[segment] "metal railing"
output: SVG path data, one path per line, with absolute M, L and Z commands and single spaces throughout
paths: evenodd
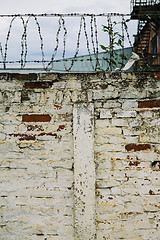
M 160 66 L 160 54 L 148 54 L 145 56 L 147 64 L 151 67 L 153 68 L 156 67 Z
M 159 3 L 159 0 L 131 0 L 132 7 L 133 6 L 139 6 L 142 5 L 140 6 L 148 5 L 146 6 L 150 5 L 153 5 Z
M 152 6 L 156 4 L 160 3 L 160 1 L 158 0 L 131 0 L 131 3 L 130 8 L 132 13 L 134 7 L 141 7 L 148 6 Z

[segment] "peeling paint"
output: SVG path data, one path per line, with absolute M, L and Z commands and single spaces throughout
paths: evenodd
M 160 160 L 160 129 L 159 92 L 160 84 L 159 73 L 153 74 L 146 73 L 134 74 L 117 73 L 111 74 L 104 73 L 94 74 L 43 74 L 30 75 L 14 74 L 0 74 L 0 190 L 0 200 L 2 221 L 0 225 L 1 237 L 6 240 L 17 239 L 20 235 L 27 239 L 87 240 L 118 239 L 147 239 L 152 240 L 159 239 L 159 199 L 160 191 L 159 182 Z

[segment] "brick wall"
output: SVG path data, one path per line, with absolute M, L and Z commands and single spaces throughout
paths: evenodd
M 159 74 L 100 74 L 0 74 L 0 197 L 1 212 L 0 231 L 0 239 L 11 240 L 32 240 L 70 240 L 75 239 L 84 240 L 95 239 L 99 240 L 112 239 L 143 239 L 147 240 L 154 239 L 159 239 L 160 231 L 160 219 L 159 215 L 160 201 L 160 140 L 160 81 Z

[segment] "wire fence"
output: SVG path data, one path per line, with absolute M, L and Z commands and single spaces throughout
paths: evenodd
M 124 55 L 125 46 L 133 48 L 133 37 L 132 39 L 133 28 L 129 29 L 129 24 L 130 14 L 111 13 L 95 14 L 84 14 L 72 13 L 70 14 L 26 14 L 4 15 L 0 15 L 0 28 L 2 28 L 0 38 L 0 68 L 6 70 L 11 67 L 15 68 L 25 69 L 29 66 L 35 67 L 40 66 L 45 71 L 56 71 L 56 68 L 60 70 L 58 66 L 59 63 L 63 64 L 62 71 L 71 72 L 75 65 L 80 72 L 78 62 L 86 62 L 90 65 L 87 67 L 93 71 L 108 71 L 111 63 L 115 60 L 117 55 L 111 54 L 108 52 L 116 51 L 118 47 L 122 61 L 117 60 L 119 65 L 124 65 L 125 58 Z M 87 49 L 81 53 L 86 56 L 82 58 L 80 49 L 85 49 Z M 102 26 L 105 26 L 108 30 L 102 30 Z M 103 51 L 105 46 L 107 51 Z M 37 46 L 39 46 L 39 51 L 37 50 Z M 119 37 L 120 41 L 115 37 Z M 103 66 L 104 60 L 106 64 Z M 50 22 L 47 23 L 48 18 Z M 34 53 L 36 48 L 36 55 Z M 54 24 L 52 21 L 54 18 Z M 45 45 L 45 39 L 47 42 Z

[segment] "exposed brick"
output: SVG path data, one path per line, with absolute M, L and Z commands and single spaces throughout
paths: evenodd
M 103 199 L 105 197 L 101 195 L 100 194 L 100 198 Z
M 30 96 L 29 98 L 28 93 L 27 91 L 22 91 L 21 96 L 21 102 L 28 101 L 30 100 Z
M 11 108 L 7 106 L 5 109 L 5 112 L 8 112 L 10 109 Z
M 23 141 L 26 140 L 30 140 L 28 141 L 32 140 L 35 140 L 35 138 L 36 140 L 35 135 L 27 135 L 25 134 L 21 136 L 22 137 L 18 139 L 20 140 Z
M 27 127 L 27 131 L 32 131 L 36 130 L 39 131 L 43 131 L 44 130 L 42 126 L 43 125 L 28 125 Z
M 62 110 L 62 106 L 60 105 L 54 105 L 54 109 L 60 110 L 61 108 Z
M 9 80 L 10 78 L 10 74 L 8 73 L 0 73 L 0 79 L 2 80 L 6 79 L 4 80 Z
M 24 86 L 25 88 L 34 89 L 44 89 L 52 87 L 53 83 L 54 82 L 45 81 L 47 82 L 26 82 Z
M 160 148 L 159 144 L 160 108 L 154 109 L 139 108 L 137 113 L 138 102 L 152 102 L 159 99 L 159 93 L 160 81 L 154 79 L 149 73 L 136 75 L 131 73 L 99 74 L 55 74 L 42 73 L 35 75 L 36 80 L 31 80 L 34 75 L 17 75 L 13 74 L 5 75 L 0 74 L 0 104 L 0 190 L 1 217 L 5 220 L 1 227 L 1 235 L 5 240 L 17 237 L 17 228 L 12 226 L 24 226 L 19 229 L 19 236 L 23 236 L 23 229 L 25 229 L 25 239 L 42 239 L 47 238 L 74 239 L 75 230 L 85 234 L 77 239 L 87 239 L 92 236 L 85 231 L 88 220 L 90 216 L 85 214 L 87 204 L 93 204 L 93 211 L 90 211 L 94 219 L 95 207 L 97 212 L 96 223 L 97 230 L 93 236 L 97 235 L 97 239 L 159 239 L 158 225 L 159 221 L 158 215 L 159 211 L 158 201 L 160 192 L 159 181 L 160 161 L 159 156 Z M 80 109 L 83 118 L 77 118 L 77 136 L 75 136 L 75 114 L 79 113 L 74 111 L 76 106 L 84 102 L 84 110 Z M 80 209 L 78 218 L 76 214 L 73 198 L 76 192 L 77 200 L 76 208 Z M 32 216 L 34 213 L 29 216 L 25 209 L 36 209 L 36 217 Z M 86 108 L 92 102 L 94 111 L 93 115 Z M 88 151 L 89 142 L 93 144 L 93 152 Z M 79 164 L 75 164 L 78 156 L 82 156 Z M 86 202 L 86 194 L 90 188 L 89 195 L 91 196 Z M 15 219 L 15 206 L 17 216 L 23 216 Z M 82 220 L 81 216 L 86 216 L 86 222 Z M 30 122 L 21 122 L 22 118 Z M 87 133 L 86 141 L 83 132 Z M 75 147 L 80 149 L 76 154 Z M 33 220 L 34 224 L 27 224 Z M 78 144 L 77 137 L 81 139 Z M 88 127 L 88 122 L 92 123 Z M 93 132 L 91 127 L 95 128 Z M 79 196 L 83 202 L 79 200 Z
M 125 149 L 128 151 L 139 151 L 150 150 L 151 149 L 151 145 L 149 144 L 129 144 L 125 146 Z
M 154 73 L 154 79 L 156 80 L 160 80 L 160 73 Z
M 53 136 L 57 138 L 57 134 L 56 133 L 52 133 L 51 132 L 47 133 L 41 133 L 37 136 Z
M 25 122 L 50 122 L 51 120 L 51 116 L 47 114 L 48 115 L 41 115 L 35 114 L 31 114 L 29 115 L 27 114 L 22 116 L 22 121 Z
M 157 170 L 160 170 L 160 161 L 153 161 L 151 165 L 151 167 Z
M 100 88 L 102 89 L 106 89 L 108 86 L 108 84 L 99 84 Z
M 151 189 L 149 192 L 150 195 L 155 195 L 155 194 Z
M 61 130 L 65 129 L 65 125 L 60 125 L 57 130 L 57 131 L 61 131 Z
M 37 74 L 33 73 L 28 74 L 24 74 L 12 73 L 11 75 L 11 79 L 22 80 L 37 80 Z
M 19 137 L 19 140 L 22 141 L 26 140 L 30 141 L 31 140 L 35 140 L 36 139 L 35 135 L 19 134 L 9 134 L 9 136 Z
M 160 107 L 160 100 L 156 100 L 152 101 L 147 101 L 139 102 L 138 105 L 139 108 L 155 108 Z
M 107 83 L 97 83 L 93 84 L 93 86 L 94 89 L 100 89 L 98 88 L 103 89 L 107 89 L 108 85 Z
M 137 166 L 141 163 L 138 161 L 130 161 L 129 164 L 129 166 Z

